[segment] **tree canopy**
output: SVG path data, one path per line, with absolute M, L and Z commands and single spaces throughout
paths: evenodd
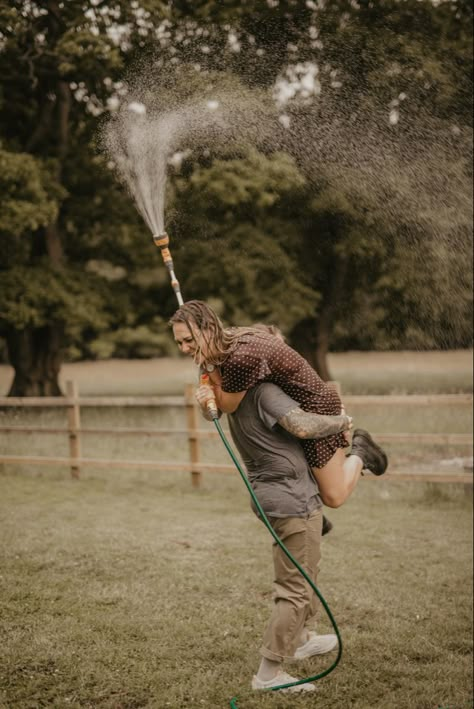
M 230 101 L 225 132 L 203 122 L 179 140 L 167 166 L 166 224 L 184 297 L 211 299 L 227 323 L 273 322 L 281 326 L 292 342 L 328 378 L 326 355 L 330 348 L 415 348 L 471 346 L 471 310 L 472 4 L 464 0 L 406 0 L 306 2 L 291 0 L 258 0 L 253 3 L 167 0 L 67 0 L 0 0 L 0 333 L 16 375 L 11 394 L 58 394 L 58 371 L 64 358 L 155 356 L 173 351 L 166 324 L 175 307 L 174 297 L 148 231 L 101 141 L 103 129 L 133 99 L 153 107 L 155 115 L 172 108 L 176 115 L 193 101 L 224 95 Z

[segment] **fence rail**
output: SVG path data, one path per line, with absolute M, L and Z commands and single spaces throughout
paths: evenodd
M 18 434 L 33 433 L 68 436 L 69 446 L 69 457 L 32 455 L 26 456 L 0 454 L 0 464 L 43 465 L 70 467 L 72 477 L 78 478 L 82 467 L 105 467 L 149 469 L 160 471 L 190 471 L 193 487 L 199 487 L 203 473 L 234 471 L 234 465 L 204 462 L 201 458 L 200 440 L 219 438 L 216 430 L 199 428 L 200 416 L 194 397 L 194 385 L 187 385 L 184 396 L 96 397 L 80 397 L 76 382 L 67 382 L 65 397 L 0 397 L 0 408 L 65 408 L 67 412 L 67 426 L 62 427 L 11 425 L 0 426 L 0 433 Z M 89 435 L 165 437 L 172 436 L 187 437 L 190 461 L 184 462 L 90 458 L 82 456 L 82 437 Z M 86 427 L 81 425 L 81 409 L 87 407 L 169 407 L 186 408 L 186 428 Z M 410 406 L 446 406 L 453 405 L 472 406 L 473 400 L 472 394 L 454 395 L 396 395 L 344 396 L 344 401 L 348 410 L 353 406 L 397 405 Z M 375 433 L 376 438 L 382 443 L 402 443 L 455 445 L 468 448 L 472 455 L 473 438 L 472 434 L 404 433 Z M 386 479 L 415 480 L 472 484 L 472 471 L 442 474 L 418 472 L 388 472 Z
M 185 397 L 179 396 L 124 396 L 102 397 L 84 397 L 66 395 L 61 397 L 0 397 L 0 407 L 33 407 L 48 408 L 69 407 L 75 405 L 83 407 L 171 407 L 182 407 L 186 405 Z M 419 395 L 413 394 L 409 395 L 344 395 L 344 401 L 347 409 L 351 405 L 410 405 L 423 406 L 459 404 L 464 405 L 472 405 L 474 397 L 470 394 L 453 394 Z

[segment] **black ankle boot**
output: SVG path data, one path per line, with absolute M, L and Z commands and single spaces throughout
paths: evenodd
M 388 459 L 385 453 L 373 440 L 368 432 L 362 429 L 356 429 L 353 434 L 351 454 L 355 454 L 363 460 L 364 468 L 378 476 L 382 475 L 386 471 L 388 464 Z
M 322 536 L 326 535 L 327 534 L 332 530 L 333 526 L 333 525 L 328 518 L 326 518 L 323 514 L 322 532 Z

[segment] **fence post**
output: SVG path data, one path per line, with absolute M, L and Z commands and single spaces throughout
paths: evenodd
M 72 404 L 67 407 L 68 419 L 69 445 L 69 453 L 71 461 L 71 476 L 76 479 L 80 477 L 80 468 L 77 462 L 81 457 L 80 422 L 80 411 L 78 389 L 76 381 L 66 381 L 66 394 L 68 398 L 76 400 Z
M 197 406 L 194 394 L 196 388 L 191 384 L 187 384 L 185 391 L 186 410 L 188 433 L 188 437 L 190 457 L 191 467 L 191 476 L 192 486 L 196 488 L 200 487 L 201 479 L 201 472 L 196 468 L 199 462 L 200 452 L 200 448 L 198 434 L 198 415 Z

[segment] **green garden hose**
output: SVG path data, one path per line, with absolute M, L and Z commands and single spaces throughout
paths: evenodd
M 305 571 L 288 550 L 273 529 L 260 504 L 253 490 L 222 429 L 217 416 L 213 416 L 213 421 L 222 441 L 237 469 L 257 509 L 261 519 L 276 542 L 285 554 L 303 576 L 309 584 L 318 597 L 334 629 L 338 642 L 338 652 L 336 658 L 329 668 L 313 676 L 302 679 L 295 682 L 279 685 L 263 691 L 275 691 L 299 685 L 305 683 L 318 680 L 332 672 L 339 663 L 342 655 L 342 640 L 338 627 L 334 618 L 326 601 L 319 590 Z M 230 705 L 231 709 L 238 709 L 237 702 L 237 697 L 233 697 L 230 701 Z

